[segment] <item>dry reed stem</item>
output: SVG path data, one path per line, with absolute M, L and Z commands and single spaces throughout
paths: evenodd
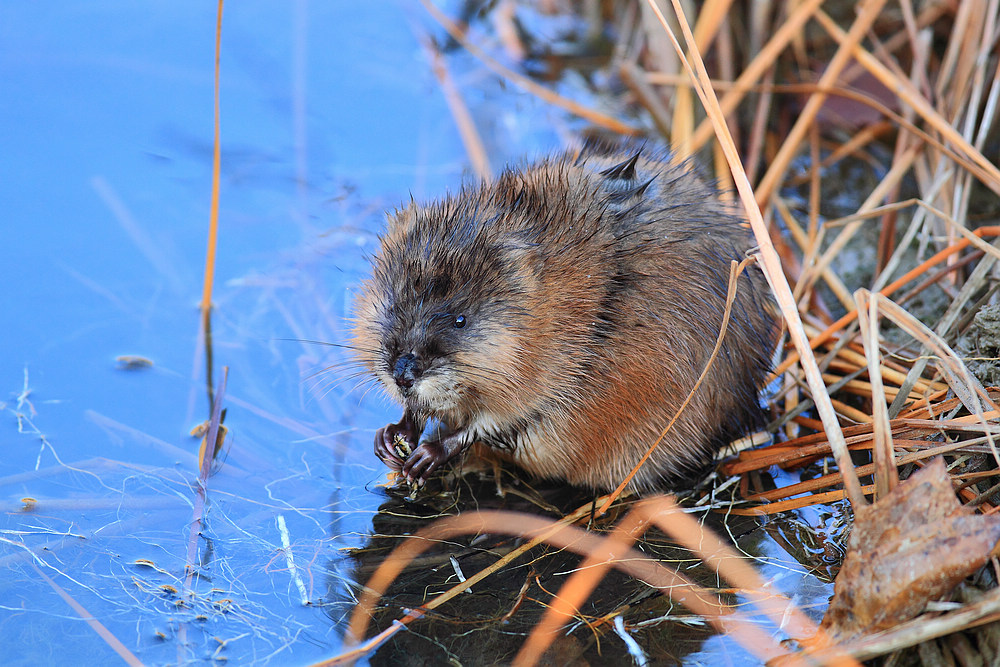
M 923 8 L 918 16 L 914 15 L 910 0 L 902 0 L 900 4 L 905 28 L 882 44 L 882 52 L 890 54 L 905 46 L 910 46 L 914 64 L 911 69 L 914 77 L 920 80 L 919 85 L 913 84 L 919 89 L 930 90 L 930 83 L 926 80 L 929 69 L 927 65 L 929 48 L 927 42 L 919 38 L 919 31 L 934 26 L 936 21 L 951 10 L 952 6 L 945 3 L 934 3 Z M 855 81 L 864 70 L 863 66 L 856 62 L 846 69 L 843 77 L 844 81 Z M 918 49 L 923 45 L 923 50 Z
M 866 94 L 839 86 L 821 86 L 815 83 L 773 84 L 751 84 L 744 89 L 738 89 L 734 83 L 712 79 L 712 90 L 747 93 L 816 94 L 839 97 L 866 105 L 889 119 L 891 123 L 873 125 L 882 132 L 890 128 L 899 128 L 906 131 L 899 136 L 915 135 L 927 144 L 940 151 L 948 158 L 969 171 L 975 171 L 979 169 L 973 161 L 950 147 L 944 142 L 918 126 L 914 122 L 895 112 L 884 104 Z M 654 72 L 649 72 L 644 76 L 651 84 L 683 86 L 691 85 L 690 81 L 677 75 Z M 803 177 L 795 176 L 791 177 L 787 174 L 782 183 L 799 184 Z M 823 167 L 836 161 L 830 156 L 823 161 Z M 696 146 L 691 150 L 695 150 L 701 146 Z M 996 90 L 999 97 L 1000 90 Z
M 878 293 L 884 296 L 890 296 L 899 288 L 924 274 L 927 270 L 971 245 L 970 238 L 966 237 L 940 251 L 882 289 Z M 857 318 L 857 311 L 853 309 L 809 341 L 810 348 L 815 349 L 832 339 L 834 335 Z M 791 351 L 782 363 L 772 372 L 772 379 L 781 375 L 793 364 L 799 361 L 799 351 Z M 980 240 L 984 236 L 995 236 L 1000 235 L 1000 226 L 984 226 L 970 232 L 971 236 Z
M 853 342 L 849 338 L 845 344 L 834 350 L 836 355 L 834 359 L 839 367 L 848 369 L 853 371 L 859 368 L 864 368 L 867 364 L 863 351 L 859 352 L 853 349 Z M 882 363 L 880 370 L 883 379 L 900 387 L 907 381 L 906 372 L 895 367 L 896 365 L 890 358 L 885 358 Z M 948 386 L 946 383 L 926 378 L 917 378 L 914 382 L 911 390 L 923 394 L 944 389 Z M 814 332 L 818 331 L 814 326 L 806 325 L 806 332 Z
M 773 68 L 778 58 L 792 40 L 800 34 L 807 22 L 819 8 L 824 0 L 807 0 L 796 7 L 767 43 L 748 65 L 734 83 L 732 89 L 718 102 L 723 116 L 731 114 L 738 106 L 753 84 L 761 80 L 767 72 Z M 691 140 L 690 149 L 692 153 L 699 150 L 702 145 L 716 134 L 711 119 L 707 118 L 695 130 Z
M 808 128 L 816 121 L 816 116 L 826 100 L 826 93 L 818 92 L 811 95 L 792 128 L 783 139 L 782 145 L 756 189 L 756 202 L 761 208 L 765 207 L 790 165 L 791 161 L 796 154 Z M 877 18 L 886 0 L 868 0 L 860 5 L 859 14 L 817 83 L 820 88 L 828 88 L 833 86 L 851 57 L 852 52 Z M 816 15 L 822 14 L 821 10 L 817 9 Z
M 879 121 L 860 129 L 845 142 L 833 148 L 829 155 L 822 159 L 819 164 L 821 169 L 829 168 L 846 157 L 860 153 L 863 148 L 876 141 L 896 127 L 893 123 L 886 121 Z M 791 178 L 787 183 L 794 184 L 798 182 L 798 178 Z M 831 94 L 839 94 L 832 91 Z
M 814 493 L 807 497 L 778 501 L 765 505 L 747 508 L 727 508 L 716 512 L 737 516 L 764 516 L 781 513 L 821 504 L 826 505 L 843 500 L 848 497 L 844 489 L 820 493 Z M 864 485 L 859 487 L 862 494 L 869 496 L 874 493 L 874 485 Z
M 547 608 L 541 619 L 534 627 L 514 660 L 514 664 L 534 664 L 540 659 L 566 621 L 578 613 L 580 608 L 617 560 L 622 559 L 635 542 L 643 536 L 648 528 L 648 519 L 638 512 L 629 511 L 614 527 L 603 542 L 604 548 L 590 553 L 566 580 Z
M 190 526 L 185 565 L 186 572 L 185 589 L 190 593 L 193 579 L 198 568 L 198 547 L 206 512 L 208 479 L 215 456 L 221 422 L 222 405 L 224 400 L 228 375 L 228 367 L 223 367 L 223 376 L 215 393 L 209 426 L 200 446 L 199 455 L 199 468 L 192 520 Z
M 753 450 L 741 452 L 739 459 L 725 464 L 724 469 L 727 474 L 736 475 L 776 465 L 784 467 L 796 465 L 815 457 L 829 455 L 832 451 L 825 433 L 821 431 L 815 434 L 805 435 L 793 440 Z M 944 420 L 934 420 L 925 418 L 903 417 L 889 420 L 895 442 L 919 435 L 930 436 L 949 431 L 979 433 L 1000 433 L 1000 425 L 985 425 L 971 421 L 979 418 L 974 415 Z M 873 425 L 869 423 L 844 427 L 845 440 L 851 449 L 868 448 L 872 439 Z M 1000 414 L 991 411 L 983 414 L 988 419 L 996 419 Z M 963 446 L 968 443 L 958 443 Z
M 845 346 L 837 350 L 837 358 L 844 360 L 853 368 L 861 368 L 867 365 L 866 357 Z M 880 365 L 879 369 L 881 378 L 901 387 L 906 380 L 906 373 L 895 370 L 887 365 Z M 914 384 L 913 390 L 921 394 L 942 389 L 947 384 L 920 377 Z M 815 331 L 811 326 L 806 326 L 807 331 Z
M 910 107 L 959 151 L 963 155 L 971 160 L 974 166 L 970 170 L 982 183 L 1000 195 L 1000 170 L 986 158 L 945 120 L 913 86 L 910 82 L 897 76 L 860 46 L 845 33 L 822 10 L 817 10 L 815 16 L 823 28 L 836 40 L 851 51 L 856 60 L 860 63 L 885 86 Z
M 512 0 L 501 0 L 490 15 L 499 40 L 507 52 L 508 57 L 519 63 L 527 57 L 527 50 L 520 37 L 515 19 L 516 13 L 516 3 Z
M 839 473 L 830 473 L 822 476 L 777 489 L 756 493 L 747 494 L 743 500 L 774 503 L 776 501 L 800 494 L 810 494 L 822 489 L 839 485 Z M 968 447 L 968 442 L 958 442 L 925 449 L 900 456 L 893 466 L 897 468 L 920 461 L 928 460 L 940 455 L 956 452 Z M 857 474 L 862 477 L 876 473 L 875 464 L 863 464 L 856 466 Z M 927 446 L 927 441 L 896 440 L 895 445 L 900 448 Z M 770 514 L 781 510 L 773 504 L 763 506 L 759 509 Z M 806 502 L 803 506 L 816 504 L 815 499 L 808 497 L 798 499 Z M 866 444 L 863 449 L 868 449 L 870 445 Z
M 960 402 L 957 398 L 946 399 L 948 392 L 947 388 L 927 396 L 922 401 L 899 414 L 898 417 L 903 418 L 929 418 L 937 414 L 941 414 L 948 412 L 957 408 Z
M 763 153 L 768 137 L 767 129 L 768 125 L 768 120 L 771 116 L 771 109 L 774 96 L 770 91 L 766 90 L 759 94 L 754 114 L 754 119 L 750 134 L 746 155 L 746 163 L 748 167 L 748 180 L 752 183 L 757 181 L 758 170 L 763 163 Z M 773 83 L 776 68 L 772 67 L 767 70 L 765 74 L 770 80 L 762 84 L 765 88 Z
M 892 189 L 896 188 L 901 180 L 909 170 L 919 151 L 915 146 L 894 162 L 890 170 L 866 199 L 855 214 L 856 216 L 863 215 L 876 208 Z M 833 260 L 846 246 L 863 224 L 863 219 L 858 218 L 846 224 L 842 230 L 818 259 L 812 269 L 803 279 L 808 289 L 813 284 L 821 271 L 829 266 Z
M 593 505 L 587 504 L 552 524 L 549 530 L 541 532 L 504 556 L 491 566 L 469 577 L 464 581 L 439 595 L 418 609 L 410 612 L 403 619 L 395 621 L 391 627 L 357 647 L 347 651 L 330 660 L 316 663 L 314 667 L 349 663 L 376 649 L 379 645 L 412 621 L 421 618 L 425 611 L 433 610 L 456 596 L 533 548 L 546 541 L 550 534 L 572 524 L 591 513 Z M 409 538 L 382 562 L 369 580 L 361 597 L 352 614 L 344 647 L 358 643 L 366 630 L 371 613 L 378 598 L 413 558 L 423 552 L 429 545 L 416 544 Z M 435 527 L 431 526 L 418 534 L 423 534 Z M 377 587 L 380 591 L 377 595 L 374 591 Z
M 204 350 L 206 370 L 206 381 L 212 413 L 208 432 L 199 452 L 199 474 L 185 562 L 186 573 L 184 585 L 187 592 L 191 592 L 193 579 L 197 566 L 197 548 L 206 510 L 207 480 L 215 453 L 221 418 L 221 394 L 213 394 L 213 363 L 211 329 L 212 298 L 217 244 L 221 170 L 220 103 L 221 36 L 224 0 L 219 0 L 217 6 L 214 72 L 213 151 L 210 214 L 202 295 L 200 306 L 201 322 L 200 352 Z M 187 641 L 186 624 L 182 622 L 178 629 L 178 662 L 184 662 Z M 220 384 L 220 391 L 224 392 L 228 368 Z
M 954 273 L 973 263 L 978 262 L 985 255 L 980 251 L 975 251 L 941 269 L 931 274 L 923 281 L 899 297 L 899 303 L 904 304 L 934 284 L 940 285 L 942 278 L 950 277 Z M 941 289 L 947 291 L 945 287 Z
M 806 293 L 805 287 L 810 284 L 801 280 L 801 276 L 810 274 L 813 270 L 813 265 L 822 251 L 820 243 L 821 234 L 820 217 L 821 187 L 821 171 L 819 167 L 820 155 L 820 135 L 818 126 L 812 126 L 810 133 L 810 155 L 807 235 L 802 262 L 804 270 L 794 287 L 793 295 L 799 298 Z M 809 297 L 813 296 L 810 288 Z
M 893 452 L 893 443 L 889 420 L 886 398 L 883 389 L 880 363 L 878 301 L 870 296 L 868 290 L 857 290 L 855 296 L 859 318 L 860 330 L 864 346 L 872 389 L 873 428 L 874 442 L 873 452 L 876 486 L 875 500 L 885 497 L 897 486 L 898 480 Z
M 790 335 L 801 356 L 801 364 L 806 374 L 816 407 L 834 447 L 834 454 L 843 471 L 845 487 L 852 504 L 856 506 L 866 504 L 857 479 L 851 475 L 850 458 L 833 407 L 807 339 L 789 286 L 783 275 L 780 263 L 756 202 L 753 193 L 726 125 L 717 100 L 710 88 L 708 74 L 693 41 L 687 21 L 677 0 L 672 0 L 675 12 L 692 56 L 697 75 L 689 62 L 682 58 L 693 80 L 699 83 L 696 89 L 715 128 L 719 142 L 725 151 L 739 193 L 759 246 L 762 267 L 787 324 Z M 679 55 L 683 53 L 679 44 L 661 14 L 661 23 Z M 652 8 L 659 14 L 658 8 L 652 3 Z
M 803 265 L 808 266 L 811 262 L 810 257 L 815 254 L 814 248 L 818 248 L 821 243 L 828 225 L 824 225 L 818 232 L 815 239 L 810 239 L 810 234 L 803 230 L 783 199 L 775 197 L 774 203 L 780 214 L 785 225 L 804 256 Z M 849 309 L 854 307 L 851 293 L 843 282 L 829 266 L 815 269 L 817 276 L 821 276 L 826 284 L 845 308 Z M 798 303 L 805 295 L 805 283 L 797 277 L 793 297 Z
M 838 389 L 873 401 L 875 394 L 872 383 L 857 379 L 849 380 L 837 375 L 824 373 L 824 380 L 831 385 L 840 382 Z M 890 403 L 900 392 L 899 388 L 887 386 L 883 385 L 881 392 Z M 918 401 L 922 398 L 921 394 L 911 390 L 907 396 L 907 400 L 914 402 Z
M 202 297 L 200 305 L 204 331 L 208 330 L 208 320 L 210 316 L 214 276 L 214 269 L 217 243 L 221 164 L 220 115 L 220 82 L 221 36 L 224 0 L 218 0 L 217 12 L 214 75 L 213 148 L 212 178 L 209 229 L 207 245 Z
M 831 402 L 837 414 L 847 419 L 856 424 L 865 424 L 873 422 L 873 417 L 863 410 L 853 407 L 837 399 L 831 398 Z
M 816 624 L 803 614 L 788 598 L 770 587 L 748 562 L 730 546 L 724 543 L 711 531 L 707 530 L 695 519 L 682 511 L 671 497 L 660 497 L 639 503 L 633 511 L 640 513 L 681 545 L 699 556 L 704 563 L 741 592 L 775 624 L 801 643 L 807 643 L 812 646 L 828 645 L 829 641 L 825 637 L 817 635 L 820 631 Z
M 907 199 L 909 200 L 888 205 L 866 212 L 864 216 L 869 216 L 877 211 L 884 211 L 895 210 L 914 205 L 919 207 L 918 215 L 914 216 L 914 225 L 922 213 L 926 212 L 931 214 L 948 225 L 982 253 L 991 255 L 995 259 L 1000 259 L 1000 249 L 984 241 L 974 232 L 970 231 L 951 216 L 919 199 Z M 906 244 L 902 243 L 884 270 L 876 277 L 875 286 L 888 279 L 889 274 L 898 264 L 900 252 Z M 946 269 L 940 271 L 942 275 L 949 270 L 953 270 L 963 261 L 973 261 L 967 257 L 965 260 L 958 260 Z M 849 216 L 832 222 L 828 224 L 840 224 L 853 220 L 855 216 Z M 906 301 L 902 297 L 900 301 Z M 908 233 L 907 237 L 912 238 Z
M 943 430 L 952 430 L 961 432 L 982 433 L 989 435 L 995 435 L 1000 434 L 1000 424 L 983 423 L 984 420 L 997 419 L 1000 415 L 1000 411 L 993 410 L 982 413 L 944 420 L 905 418 L 897 420 L 902 424 L 917 429 L 923 429 L 929 432 L 939 432 Z
M 959 433 L 966 432 L 983 433 L 988 430 L 1000 434 L 1000 426 L 992 425 L 986 430 L 981 424 L 968 422 L 976 415 L 942 421 L 923 419 L 897 419 L 889 421 L 895 449 L 900 451 L 900 457 L 893 462 L 896 468 L 930 459 L 944 454 L 982 451 L 981 443 L 988 443 L 987 436 L 941 444 L 933 441 L 912 438 L 918 436 L 926 437 L 945 432 Z M 792 443 L 784 443 L 741 454 L 740 461 L 726 465 L 726 470 L 732 474 L 739 474 L 776 465 L 784 467 L 798 466 L 830 453 L 829 443 L 820 442 L 816 444 L 796 446 Z M 758 508 L 740 510 L 740 514 L 764 513 L 769 514 L 787 510 L 791 507 L 773 502 L 792 496 L 806 493 L 813 494 L 817 491 L 840 483 L 840 473 L 831 473 L 812 479 L 772 490 L 743 494 L 744 500 L 772 503 Z M 850 450 L 873 448 L 871 425 L 844 429 L 848 432 L 867 431 L 848 437 Z M 796 508 L 828 501 L 825 496 L 813 495 L 796 499 Z M 875 472 L 874 463 L 856 466 L 858 476 L 866 476 Z M 800 438 L 802 442 L 824 437 L 822 433 Z M 984 415 L 989 419 L 996 419 L 1000 413 Z M 989 471 L 983 475 L 1000 476 L 997 471 Z
M 669 136 L 671 149 L 681 156 L 691 155 L 691 145 L 692 134 L 695 124 L 695 110 L 690 87 L 680 86 L 675 91 L 673 120 Z M 699 50 L 704 51 L 715 37 L 729 10 L 732 0 L 707 0 L 699 11 L 694 31 L 695 41 Z M 655 31 L 651 30 L 649 39 L 656 39 Z
M 647 81 L 642 72 L 634 63 L 629 61 L 621 64 L 619 68 L 619 74 L 626 85 L 630 88 L 637 99 L 650 114 L 655 126 L 662 136 L 667 137 L 671 136 L 671 129 L 670 112 L 664 104 L 658 94 Z
M 620 134 L 632 136 L 639 134 L 638 130 L 612 117 L 583 106 L 558 94 L 526 77 L 502 65 L 466 38 L 462 30 L 429 0 L 420 0 L 426 10 L 450 35 L 454 39 L 492 71 L 532 94 L 571 113 L 587 120 L 599 126 Z
M 644 37 L 642 41 L 644 46 L 642 56 L 644 60 L 645 69 L 664 72 L 674 72 L 678 70 L 676 53 L 660 40 L 656 38 L 659 32 L 659 28 L 654 14 L 646 4 L 638 3 L 640 16 L 639 31 Z M 669 140 L 669 134 L 664 136 Z
M 962 402 L 966 409 L 976 417 L 984 427 L 994 458 L 1000 466 L 1000 454 L 992 437 L 992 433 L 984 413 L 987 407 L 994 413 L 1000 413 L 1000 410 L 979 382 L 968 370 L 962 361 L 948 345 L 945 341 L 909 313 L 886 297 L 877 294 L 872 298 L 878 300 L 886 316 L 925 346 L 933 351 L 939 360 L 938 368 L 943 372 L 952 390 Z
M 455 83 L 439 50 L 433 42 L 425 36 L 421 42 L 430 60 L 434 72 L 453 118 L 474 171 L 481 180 L 489 183 L 492 179 L 492 174 L 484 145 L 469 111 Z

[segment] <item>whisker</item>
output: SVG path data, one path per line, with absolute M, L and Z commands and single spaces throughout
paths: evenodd
M 295 338 L 275 338 L 276 341 L 304 343 L 349 350 L 375 356 L 381 353 L 381 350 L 377 348 L 366 348 L 344 343 L 340 343 L 318 340 Z
M 302 378 L 302 381 L 306 381 L 315 377 L 327 374 L 336 374 L 346 368 L 358 367 L 358 372 L 369 372 L 367 369 L 375 364 L 366 364 L 361 362 L 347 361 L 342 361 L 324 367 L 317 370 Z
M 353 346 L 345 344 L 319 340 L 296 338 L 275 338 L 271 340 L 286 342 L 295 342 L 312 344 L 324 346 L 335 347 L 346 349 L 357 349 Z
M 365 374 L 357 374 L 353 376 L 344 378 L 339 378 L 327 385 L 322 387 L 322 392 L 313 394 L 316 401 L 322 400 L 346 382 L 350 380 L 359 380 L 343 393 L 344 397 L 355 392 L 358 388 L 368 384 L 373 388 L 381 385 L 376 379 Z M 321 385 L 318 385 L 310 391 L 315 392 L 320 390 Z
M 359 399 L 359 402 L 365 398 L 369 392 L 381 386 L 381 383 L 375 382 L 367 389 L 366 389 Z
M 346 382 L 359 379 L 366 382 L 377 382 L 376 378 L 364 372 L 359 372 L 344 376 L 329 377 L 328 381 L 322 382 L 317 382 L 308 388 L 310 392 L 314 392 L 322 390 L 324 396 Z

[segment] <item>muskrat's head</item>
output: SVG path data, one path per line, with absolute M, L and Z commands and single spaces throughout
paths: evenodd
M 354 345 L 360 360 L 385 386 L 389 395 L 415 412 L 442 420 L 458 428 L 477 414 L 515 412 L 523 384 L 522 342 L 531 323 L 525 304 L 530 288 L 517 259 L 518 248 L 512 247 L 509 239 L 498 239 L 490 212 L 469 203 L 468 192 L 459 197 L 425 207 L 413 205 L 390 216 L 389 229 L 373 262 L 373 273 L 358 299 L 354 327 Z

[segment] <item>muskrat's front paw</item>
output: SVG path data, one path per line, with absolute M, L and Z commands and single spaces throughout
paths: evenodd
M 374 454 L 389 467 L 396 471 L 402 470 L 403 460 L 397 454 L 394 447 L 395 437 L 390 428 L 392 425 L 378 429 L 376 433 L 374 443 Z
M 412 418 L 409 413 L 405 413 L 399 422 L 390 424 L 378 430 L 375 437 L 374 446 L 374 454 L 393 470 L 398 471 L 402 469 L 404 462 L 415 448 L 420 435 Z
M 449 460 L 450 455 L 446 448 L 438 441 L 423 441 L 405 461 L 402 467 L 402 472 L 410 483 L 416 481 L 422 484 L 426 481 L 427 477 L 442 464 Z

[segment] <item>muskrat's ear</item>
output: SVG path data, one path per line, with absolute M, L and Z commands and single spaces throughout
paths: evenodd
M 635 167 L 641 152 L 641 149 L 635 152 L 631 157 L 611 167 L 600 172 L 601 175 L 610 179 L 633 180 L 637 177 Z
M 626 210 L 627 206 L 632 206 L 644 197 L 650 187 L 656 180 L 658 175 L 654 172 L 650 177 L 648 172 L 643 173 L 636 169 L 642 150 L 640 146 L 630 157 L 599 172 L 605 178 L 601 183 L 602 190 L 606 193 L 605 202 L 620 211 Z M 640 174 L 644 180 L 640 182 Z

